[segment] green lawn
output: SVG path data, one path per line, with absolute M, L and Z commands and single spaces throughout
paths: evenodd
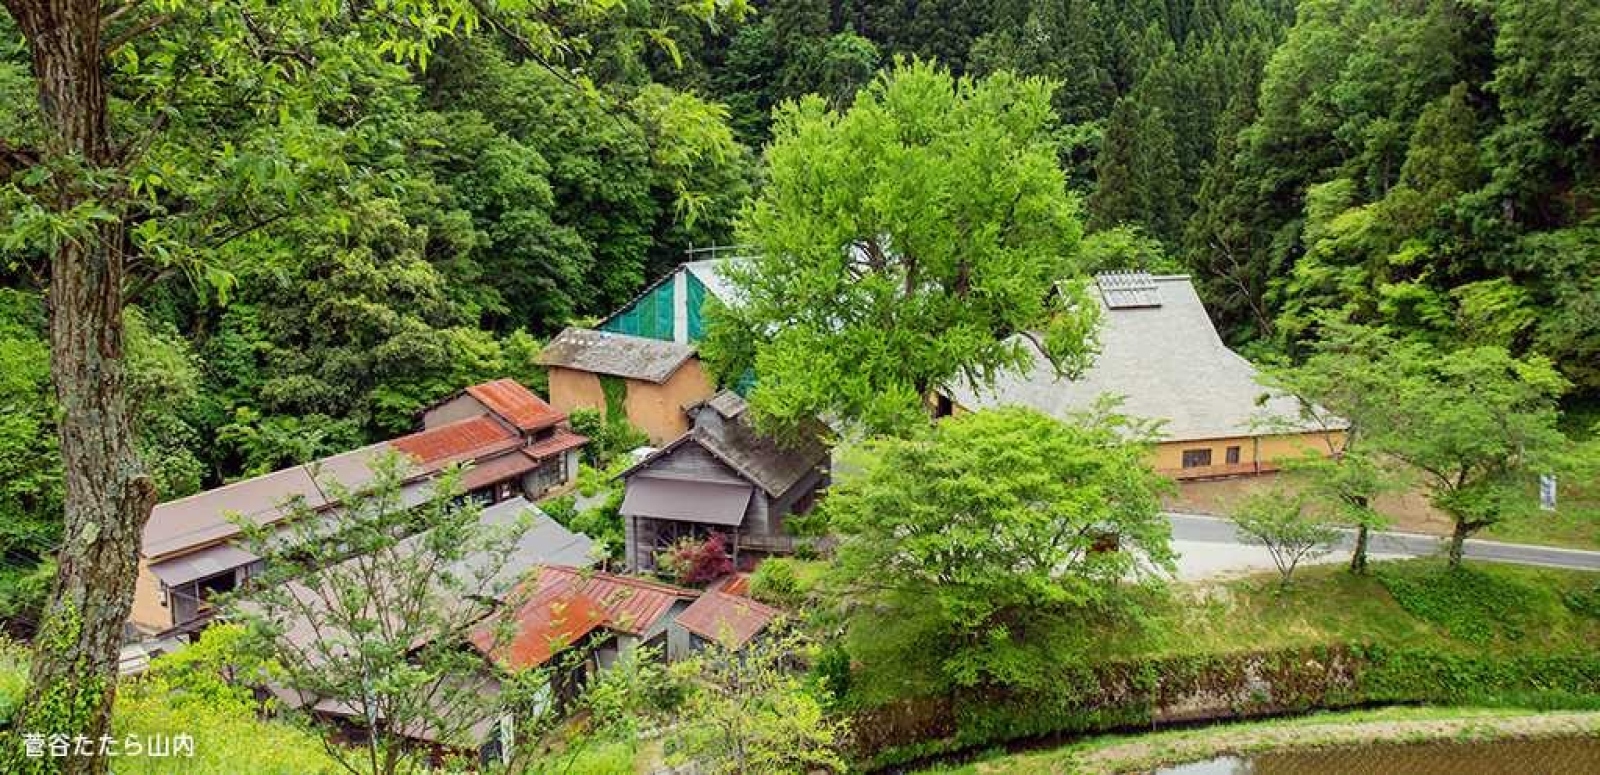
M 1467 652 L 1485 649 L 1508 653 L 1592 650 L 1600 643 L 1600 619 L 1569 604 L 1567 598 L 1600 585 L 1600 574 L 1470 562 L 1458 573 L 1449 573 L 1438 559 L 1375 563 L 1369 576 L 1353 576 L 1341 566 L 1314 566 L 1297 572 L 1293 586 L 1280 590 L 1275 574 L 1256 576 L 1223 584 L 1178 587 L 1168 596 L 1155 596 L 1146 604 L 1150 613 L 1143 626 L 1105 633 L 1101 654 L 1121 656 L 1209 653 L 1246 649 L 1269 649 L 1352 641 L 1396 645 L 1454 645 Z

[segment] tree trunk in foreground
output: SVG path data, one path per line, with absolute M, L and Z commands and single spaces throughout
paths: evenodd
M 130 611 L 141 534 L 156 497 L 133 446 L 131 421 L 124 388 L 123 337 L 123 233 L 120 221 L 101 222 L 58 246 L 51 260 L 49 300 L 52 376 L 61 410 L 59 429 L 65 488 L 64 531 L 55 582 L 37 635 L 27 698 L 14 727 L 18 732 L 83 736 L 95 741 L 108 733 L 123 627 Z M 47 138 L 41 157 L 55 175 L 41 194 L 55 213 L 66 213 L 85 201 L 116 196 L 87 186 L 83 172 L 112 166 L 101 49 L 99 0 L 4 0 L 29 44 Z M 100 755 L 24 761 L 24 768 L 71 773 L 105 773 L 109 761 Z M 0 753 L 0 762 L 21 752 Z

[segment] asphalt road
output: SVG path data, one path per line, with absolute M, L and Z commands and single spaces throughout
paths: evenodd
M 1600 571 L 1600 552 L 1567 549 L 1473 539 L 1467 539 L 1464 550 L 1466 558 L 1509 563 L 1595 571 Z M 1241 538 L 1230 521 L 1220 518 L 1190 514 L 1168 513 L 1173 526 L 1173 539 L 1179 541 L 1246 546 L 1253 545 Z M 1443 555 L 1446 550 L 1446 539 L 1438 536 L 1392 532 L 1376 532 L 1371 535 L 1369 550 L 1372 554 L 1417 557 Z M 1354 530 L 1346 530 L 1334 551 L 1347 551 L 1353 547 Z

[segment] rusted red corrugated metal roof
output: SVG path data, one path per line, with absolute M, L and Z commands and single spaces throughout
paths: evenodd
M 711 584 L 710 589 L 718 590 L 729 594 L 744 597 L 750 597 L 749 590 L 750 573 L 732 573 Z
M 531 445 L 524 449 L 523 453 L 535 459 L 544 460 L 566 451 L 580 447 L 589 442 L 588 438 L 559 427 L 552 435 Z
M 566 566 L 545 566 L 539 570 L 536 582 L 539 594 L 552 589 L 567 589 L 582 595 L 597 603 L 607 614 L 606 627 L 633 635 L 642 635 L 669 612 L 675 602 L 692 599 L 697 595 L 695 591 L 641 579 L 598 572 L 589 572 Z
M 709 590 L 676 617 L 678 624 L 693 633 L 731 648 L 741 648 L 782 614 L 778 610 L 747 598 L 734 595 L 718 590 Z
M 475 629 L 467 638 L 476 648 L 506 669 L 524 669 L 542 665 L 562 649 L 573 644 L 606 621 L 608 615 L 596 602 L 570 588 L 552 587 L 536 591 L 531 598 L 517 609 L 509 633 L 497 632 L 499 624 L 495 621 Z
M 390 446 L 410 456 L 426 468 L 442 467 L 447 464 L 516 448 L 521 443 L 517 434 L 491 416 L 480 416 L 459 421 L 388 441 Z
M 524 431 L 536 431 L 555 425 L 564 419 L 563 415 L 521 384 L 509 378 L 504 378 L 466 388 L 466 392 L 494 412 Z

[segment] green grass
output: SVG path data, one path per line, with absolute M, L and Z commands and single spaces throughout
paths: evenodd
M 1461 572 L 1449 573 L 1437 559 L 1374 563 L 1370 575 L 1354 576 L 1340 566 L 1318 566 L 1300 570 L 1288 591 L 1278 588 L 1275 575 L 1255 576 L 1223 584 L 1177 588 L 1169 596 L 1153 595 L 1145 600 L 1143 626 L 1098 631 L 1098 653 L 1111 657 L 1162 656 L 1307 646 L 1337 642 L 1359 642 L 1399 646 L 1413 645 L 1452 646 L 1464 651 L 1491 650 L 1507 654 L 1591 650 L 1600 642 L 1600 621 L 1566 604 L 1566 598 L 1579 600 L 1600 581 L 1600 574 L 1471 562 Z
M 1512 543 L 1523 543 L 1586 550 L 1600 550 L 1600 499 L 1589 493 L 1572 493 L 1562 492 L 1557 512 L 1545 512 L 1492 525 L 1475 537 Z

